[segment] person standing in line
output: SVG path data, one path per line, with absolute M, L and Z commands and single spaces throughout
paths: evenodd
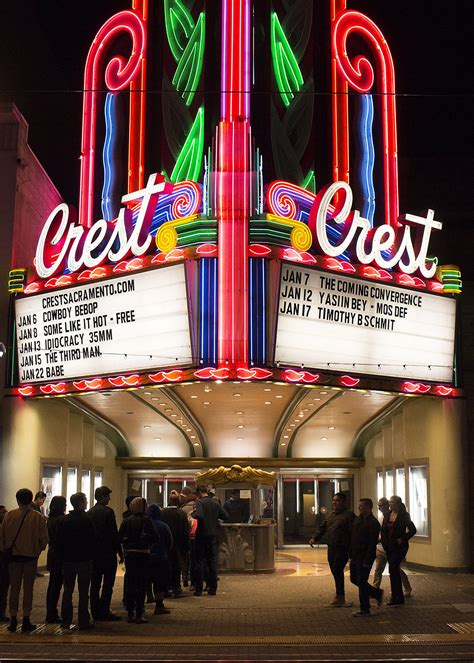
M 130 507 L 131 515 L 122 521 L 119 531 L 119 542 L 123 545 L 125 561 L 126 603 L 129 624 L 133 622 L 140 624 L 147 623 L 143 616 L 145 600 L 147 574 L 150 560 L 150 549 L 152 544 L 158 542 L 159 536 L 150 519 L 145 515 L 146 505 L 146 499 L 137 497 L 132 500 Z
M 406 557 L 409 547 L 408 541 L 416 534 L 416 528 L 411 520 L 404 504 L 399 496 L 392 496 L 389 501 L 389 512 L 384 518 L 382 526 L 381 537 L 382 545 L 386 553 L 389 566 L 390 581 L 391 587 L 391 598 L 387 605 L 393 607 L 404 604 L 404 598 L 400 570 L 400 564 Z
M 45 492 L 41 491 L 38 491 L 35 496 L 31 506 L 32 509 L 40 513 L 45 516 L 44 510 L 44 506 L 43 506 L 47 496 Z M 36 572 L 36 577 L 44 577 L 44 574 L 37 569 Z
M 171 531 L 173 538 L 173 547 L 170 554 L 170 587 L 174 598 L 179 598 L 183 596 L 183 591 L 181 587 L 181 572 L 185 564 L 186 557 L 189 551 L 189 533 L 190 529 L 187 515 L 180 507 L 180 495 L 176 492 L 170 494 L 168 507 L 162 509 L 161 516 L 162 521 L 168 525 Z
M 216 595 L 217 591 L 217 557 L 216 542 L 219 524 L 219 520 L 223 520 L 227 521 L 229 518 L 228 514 L 219 503 L 209 496 L 207 487 L 202 485 L 196 489 L 201 498 L 197 501 L 195 512 L 192 515 L 198 522 L 196 533 L 195 545 L 196 567 L 195 589 L 194 596 L 201 596 L 203 589 L 204 566 L 207 562 L 208 574 L 208 595 Z
M 46 623 L 62 623 L 58 611 L 58 603 L 63 581 L 62 564 L 57 547 L 57 536 L 58 528 L 64 517 L 66 512 L 67 502 L 65 497 L 61 496 L 54 496 L 51 501 L 49 511 L 49 517 L 47 521 L 48 534 L 49 540 L 47 558 L 47 568 L 49 572 L 49 580 L 46 599 Z
M 70 499 L 73 510 L 63 519 L 58 528 L 56 540 L 57 549 L 62 562 L 63 578 L 64 585 L 61 611 L 63 628 L 70 628 L 73 617 L 73 594 L 77 576 L 79 595 L 78 618 L 79 630 L 91 630 L 94 625 L 90 622 L 89 603 L 89 592 L 93 568 L 93 560 L 96 553 L 97 539 L 95 529 L 91 518 L 86 512 L 88 504 L 86 495 L 80 492 L 72 495 Z
M 130 505 L 133 500 L 137 496 L 133 495 L 128 495 L 125 500 L 126 510 L 122 514 L 122 518 L 123 520 L 127 518 L 133 514 L 130 509 Z M 126 573 L 123 578 L 123 591 L 122 602 L 124 606 L 126 603 Z
M 101 486 L 95 489 L 96 504 L 87 512 L 91 518 L 95 528 L 97 539 L 97 546 L 94 560 L 90 594 L 91 610 L 93 621 L 120 621 L 120 616 L 112 613 L 110 608 L 117 569 L 117 554 L 123 562 L 122 550 L 118 540 L 118 530 L 114 510 L 108 506 L 112 490 L 106 486 Z
M 38 491 L 35 496 L 33 502 L 32 500 L 31 508 L 36 511 L 44 515 L 44 508 L 43 506 L 47 496 L 45 492 L 41 491 Z
M 23 611 L 22 632 L 29 632 L 36 629 L 36 625 L 32 624 L 30 620 L 33 598 L 33 590 L 38 558 L 41 552 L 45 549 L 48 542 L 48 535 L 45 518 L 30 506 L 34 496 L 29 489 L 23 488 L 16 493 L 18 508 L 10 511 L 4 516 L 0 532 L 0 548 L 7 554 L 8 564 L 8 572 L 10 580 L 10 595 L 9 599 L 10 621 L 8 628 L 9 632 L 15 632 L 17 628 L 17 619 L 20 589 L 23 583 Z
M 326 534 L 327 538 L 327 553 L 329 566 L 335 582 L 336 594 L 334 599 L 330 604 L 331 607 L 350 607 L 351 604 L 346 604 L 345 597 L 344 570 L 349 558 L 349 551 L 353 522 L 356 515 L 346 508 L 346 497 L 344 493 L 339 492 L 334 495 L 332 502 L 333 506 L 333 510 L 322 523 L 309 543 L 312 547 L 315 543 L 318 543 Z
M 9 622 L 9 619 L 6 614 L 6 610 L 8 591 L 10 585 L 8 571 L 8 565 L 6 557 L 3 551 L 0 550 L 0 622 Z M 4 505 L 0 505 L 0 528 L 7 511 L 6 507 Z
M 380 540 L 377 546 L 375 566 L 373 585 L 376 587 L 380 587 L 382 580 L 382 575 L 387 563 L 387 556 Z M 406 572 L 400 566 L 399 570 L 404 593 L 404 598 L 410 598 L 413 590 Z M 382 525 L 384 518 L 390 513 L 389 500 L 385 497 L 383 497 L 378 500 L 378 508 L 381 513 L 380 525 Z
M 376 555 L 376 550 L 380 529 L 380 524 L 372 513 L 373 503 L 370 498 L 360 498 L 359 503 L 359 516 L 354 519 L 352 530 L 350 552 L 350 578 L 352 583 L 358 587 L 360 608 L 358 612 L 353 613 L 354 617 L 370 616 L 370 598 L 374 598 L 380 607 L 383 597 L 383 590 L 372 586 L 368 582 L 370 571 Z
M 171 551 L 173 547 L 173 537 L 170 529 L 168 525 L 162 521 L 161 516 L 162 511 L 158 504 L 151 504 L 147 510 L 147 515 L 150 519 L 158 534 L 159 538 L 158 542 L 153 543 L 150 550 L 150 561 L 148 579 L 151 585 L 151 590 L 155 604 L 155 609 L 154 614 L 169 614 L 170 610 L 165 607 L 163 599 L 170 583 L 170 570 L 169 559 Z
M 187 486 L 182 490 L 182 496 L 186 497 L 186 502 L 182 506 L 182 511 L 188 516 L 189 530 L 189 552 L 187 560 L 187 565 L 183 574 L 183 583 L 185 587 L 190 586 L 190 591 L 194 591 L 195 581 L 195 538 L 197 526 L 197 520 L 191 516 L 196 509 L 197 499 L 197 495 L 196 491 Z

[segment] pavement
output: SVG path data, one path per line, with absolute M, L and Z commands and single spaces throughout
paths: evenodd
M 38 624 L 38 630 L 30 634 L 10 634 L 4 625 L 0 625 L 0 660 L 78 660 L 82 661 L 218 660 L 223 661 L 260 660 L 326 660 L 330 661 L 371 660 L 445 660 L 474 661 L 474 575 L 409 572 L 413 595 L 402 608 L 374 607 L 370 617 L 357 619 L 351 614 L 358 609 L 357 590 L 346 577 L 346 596 L 354 607 L 338 608 L 327 607 L 334 594 L 334 586 L 326 560 L 326 549 L 288 548 L 276 552 L 276 570 L 275 574 L 245 575 L 221 574 L 217 596 L 195 597 L 186 589 L 184 598 L 166 600 L 172 614 L 153 616 L 153 605 L 147 610 L 149 623 L 141 625 L 125 623 L 126 614 L 121 603 L 123 578 L 121 571 L 117 578 L 112 609 L 123 617 L 123 622 L 98 623 L 93 631 L 81 632 L 74 628 L 64 632 L 58 625 L 43 625 L 47 576 L 36 580 L 32 621 Z M 382 586 L 388 591 L 389 579 L 385 576 Z

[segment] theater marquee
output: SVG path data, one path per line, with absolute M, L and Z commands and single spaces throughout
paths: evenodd
M 285 264 L 282 266 L 275 354 L 275 361 L 283 365 L 308 367 L 363 374 L 433 381 L 451 381 L 453 373 L 456 304 L 454 299 L 363 280 L 313 269 Z
M 80 286 L 19 299 L 15 302 L 20 383 L 32 383 L 55 379 L 66 379 L 141 370 L 172 365 L 182 366 L 192 364 L 189 317 L 184 264 L 179 264 Z

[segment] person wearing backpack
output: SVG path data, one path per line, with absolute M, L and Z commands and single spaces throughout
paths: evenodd
M 138 624 L 148 623 L 143 617 L 146 589 L 146 583 L 150 560 L 150 549 L 153 544 L 159 541 L 159 536 L 150 519 L 145 515 L 146 505 L 146 500 L 140 497 L 136 497 L 131 501 L 130 506 L 131 515 L 122 522 L 119 531 L 119 542 L 123 545 L 125 563 L 126 593 L 125 597 L 129 623 L 134 622 Z
M 17 628 L 17 617 L 19 605 L 19 595 L 23 584 L 23 611 L 22 632 L 29 632 L 36 629 L 36 625 L 31 623 L 30 618 L 33 601 L 33 590 L 39 554 L 45 549 L 48 542 L 48 535 L 45 517 L 30 507 L 34 496 L 31 490 L 25 488 L 17 491 L 16 496 L 18 508 L 10 511 L 5 515 L 0 532 L 0 546 L 7 560 L 10 583 L 10 595 L 9 599 L 10 621 L 8 628 L 9 632 L 15 632 Z

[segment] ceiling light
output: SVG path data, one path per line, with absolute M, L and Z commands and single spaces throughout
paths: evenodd
M 286 443 L 285 442 L 281 442 L 280 446 L 286 446 Z
M 165 408 L 165 412 L 172 412 L 172 408 Z
M 239 393 L 234 393 L 233 396 L 235 397 L 239 397 L 242 395 Z
M 264 391 L 267 392 L 271 392 L 271 388 L 264 388 Z
M 190 438 L 191 439 L 196 439 L 196 436 L 195 435 L 191 435 Z
M 144 425 L 145 430 L 146 429 L 150 429 L 151 427 L 151 425 Z
M 270 405 L 273 404 L 269 401 L 265 401 L 265 405 Z
M 291 422 L 290 427 L 295 427 L 295 425 L 296 424 L 292 423 Z
M 316 401 L 321 401 L 321 398 L 317 397 L 312 400 Z
M 152 397 L 151 400 L 154 401 L 159 401 L 159 398 L 157 397 Z
M 279 394 L 280 395 L 276 395 L 275 398 L 279 399 L 283 398 L 283 395 Z
M 155 437 L 154 440 L 157 441 L 161 441 L 161 438 L 159 437 Z
M 284 435 L 284 438 L 287 439 L 288 439 L 289 436 L 288 435 Z
M 176 413 L 172 413 L 171 416 L 172 417 L 177 417 L 177 414 Z
M 221 380 L 216 380 L 216 384 L 222 384 L 223 381 Z
M 206 405 L 210 405 L 210 402 L 206 401 L 207 402 L 203 402 L 203 405 L 208 406 Z
M 196 395 L 191 395 L 191 399 L 195 399 L 199 397 Z
M 306 409 L 303 409 L 303 413 L 308 412 L 308 408 L 304 408 Z
M 234 414 L 239 415 L 243 415 L 243 412 L 242 411 L 238 411 Z
M 322 438 L 321 436 L 321 440 L 325 441 L 329 438 L 323 436 Z
M 200 444 L 196 442 L 192 444 L 196 447 L 200 446 Z
M 205 392 L 207 393 L 211 392 L 211 389 L 207 384 L 204 389 Z
M 146 395 L 151 395 L 151 392 L 150 391 L 149 391 L 142 392 Z
M 237 440 L 238 441 L 243 441 L 243 438 L 242 437 L 238 437 Z
M 305 414 L 301 413 L 299 415 L 300 418 L 304 417 L 304 415 Z
M 239 425 L 238 426 L 239 429 L 243 429 L 244 427 L 245 426 L 241 424 Z
M 319 392 L 322 394 L 320 395 L 325 395 L 329 392 L 323 391 Z
M 187 428 L 186 431 L 187 432 L 192 432 L 192 429 L 191 428 Z
M 329 426 L 328 428 L 329 430 L 333 430 L 336 428 L 333 426 Z

